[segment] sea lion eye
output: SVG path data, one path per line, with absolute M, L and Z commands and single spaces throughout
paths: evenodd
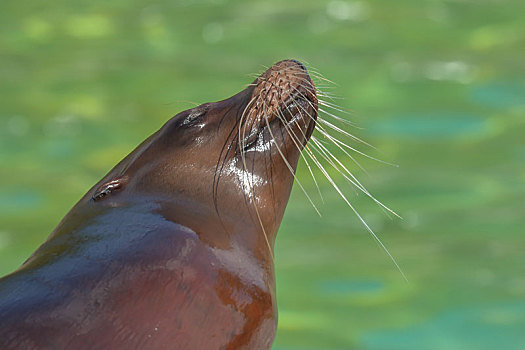
M 93 201 L 97 201 L 105 197 L 111 193 L 122 189 L 123 188 L 125 183 L 124 178 L 118 178 L 116 179 L 115 179 L 105 183 L 99 187 L 92 197 Z
M 193 123 L 196 119 L 202 115 L 202 113 L 191 113 L 182 121 L 181 125 L 188 125 Z
M 192 110 L 192 112 L 185 117 L 181 124 L 182 125 L 190 125 L 194 123 L 206 114 L 209 108 L 208 106 L 201 106 L 196 109 Z

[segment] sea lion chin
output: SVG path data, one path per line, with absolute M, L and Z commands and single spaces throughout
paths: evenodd
M 304 66 L 295 60 L 285 60 L 275 64 L 241 92 L 223 101 L 208 103 L 177 114 L 119 163 L 81 198 L 45 241 L 19 269 L 0 280 L 0 348 L 6 349 L 270 349 L 275 334 L 277 317 L 273 260 L 273 245 L 290 193 L 299 156 L 315 128 L 317 113 L 316 90 Z

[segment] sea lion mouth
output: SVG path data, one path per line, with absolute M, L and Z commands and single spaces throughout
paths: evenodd
M 257 78 L 253 83 L 254 89 L 249 102 L 242 117 L 239 132 L 239 138 L 243 151 L 247 151 L 265 143 L 269 140 L 276 142 L 275 132 L 288 139 L 299 148 L 303 148 L 309 139 L 315 126 L 317 116 L 318 104 L 315 87 L 305 67 L 300 62 L 293 60 L 285 60 L 277 63 Z

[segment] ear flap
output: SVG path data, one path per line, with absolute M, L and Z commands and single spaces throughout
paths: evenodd
M 112 193 L 118 191 L 122 190 L 125 186 L 127 182 L 127 177 L 120 177 L 113 180 L 107 182 L 101 185 L 95 192 L 92 197 L 93 200 L 96 201 L 100 200 Z

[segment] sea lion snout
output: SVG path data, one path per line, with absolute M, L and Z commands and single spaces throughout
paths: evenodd
M 254 88 L 244 114 L 245 120 L 240 120 L 243 125 L 242 133 L 249 136 L 245 139 L 245 144 L 249 145 L 256 139 L 256 135 L 265 129 L 270 129 L 268 137 L 275 140 L 276 138 L 273 132 L 285 133 L 289 142 L 300 148 L 304 147 L 313 132 L 317 116 L 318 102 L 315 87 L 305 66 L 297 60 L 284 60 L 276 63 L 256 79 L 253 84 Z M 277 124 L 277 126 L 271 127 L 271 124 Z
M 256 87 L 252 95 L 256 100 L 256 106 L 260 108 L 263 107 L 268 114 L 274 114 L 278 109 L 283 109 L 294 100 L 300 99 L 304 99 L 309 101 L 314 109 L 317 110 L 317 100 L 315 87 L 304 65 L 296 60 L 283 60 L 275 64 L 259 77 L 256 81 Z

